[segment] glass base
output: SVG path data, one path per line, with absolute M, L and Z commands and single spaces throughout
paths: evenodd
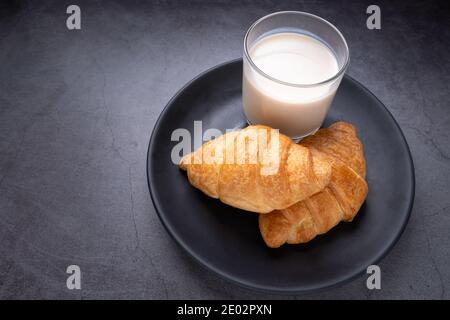
M 321 127 L 319 127 L 315 129 L 306 134 L 299 137 L 291 137 L 292 140 L 296 143 L 300 142 L 302 139 L 308 136 L 315 134 L 320 128 Z
M 311 135 L 315 134 L 320 128 L 319 126 L 318 128 L 314 129 L 308 133 L 301 136 L 295 137 L 289 137 L 296 143 L 297 143 L 301 141 L 304 138 Z M 247 118 L 246 121 L 248 125 L 253 125 Z

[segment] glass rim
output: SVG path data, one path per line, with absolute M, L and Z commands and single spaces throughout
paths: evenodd
M 335 80 L 341 76 L 345 71 L 349 64 L 350 58 L 350 54 L 349 50 L 348 45 L 345 38 L 339 30 L 331 23 L 323 18 L 313 14 L 301 11 L 279 11 L 264 16 L 255 21 L 250 27 L 247 31 L 244 38 L 244 53 L 245 57 L 249 62 L 254 69 L 264 77 L 268 79 L 283 85 L 294 87 L 306 88 L 310 87 L 314 87 L 326 84 Z M 269 75 L 263 71 L 255 64 L 250 56 L 249 52 L 248 43 L 248 39 L 250 32 L 254 29 L 256 25 L 267 19 L 280 14 L 296 14 L 304 16 L 308 16 L 312 18 L 316 19 L 326 24 L 330 27 L 336 32 L 343 42 L 347 53 L 345 61 L 342 67 L 338 71 L 338 72 L 331 77 L 319 82 L 310 84 L 290 83 L 276 78 Z

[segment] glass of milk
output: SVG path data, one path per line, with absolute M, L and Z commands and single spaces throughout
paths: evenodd
M 268 15 L 255 22 L 247 32 L 244 40 L 243 75 L 243 104 L 244 112 L 250 124 L 263 124 L 278 129 L 285 134 L 296 140 L 316 132 L 322 125 L 342 78 L 349 63 L 349 51 L 346 41 L 340 31 L 329 22 L 317 16 L 305 12 L 289 11 L 283 11 Z

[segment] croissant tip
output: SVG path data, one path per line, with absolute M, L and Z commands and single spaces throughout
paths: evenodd
M 334 123 L 329 127 L 331 128 L 338 129 L 351 132 L 354 133 L 356 132 L 356 129 L 354 125 L 348 122 L 343 121 L 339 121 Z
M 185 156 L 180 160 L 179 167 L 181 170 L 187 171 L 188 163 L 188 158 L 186 158 L 190 155 L 187 155 Z

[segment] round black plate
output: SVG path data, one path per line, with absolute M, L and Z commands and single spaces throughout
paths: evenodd
M 354 278 L 364 272 L 368 266 L 377 262 L 390 250 L 400 236 L 409 218 L 414 196 L 414 167 L 407 143 L 398 125 L 389 112 L 379 100 L 358 82 L 347 76 L 343 79 L 324 126 L 339 120 L 344 120 L 354 124 L 363 143 L 367 162 L 367 179 L 369 186 L 369 195 L 353 223 L 341 223 L 329 232 L 304 245 L 285 245 L 278 249 L 267 248 L 259 232 L 257 214 L 240 211 L 208 197 L 190 185 L 186 175 L 171 160 L 171 150 L 179 142 L 171 141 L 171 133 L 178 128 L 186 128 L 193 134 L 194 120 L 203 120 L 203 129 L 216 128 L 223 130 L 245 126 L 241 100 L 242 60 L 236 60 L 216 67 L 200 75 L 188 84 L 169 102 L 155 125 L 149 146 L 147 164 L 149 189 L 157 212 L 163 224 L 176 241 L 199 263 L 221 276 L 244 286 L 266 291 L 285 293 L 306 292 L 331 287 Z

